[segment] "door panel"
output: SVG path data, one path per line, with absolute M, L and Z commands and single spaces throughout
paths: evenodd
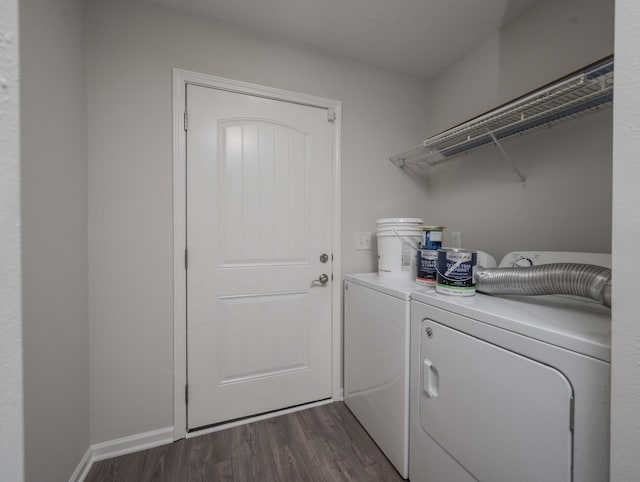
M 572 387 L 562 373 L 551 367 L 488 343 L 426 318 L 421 325 L 419 417 L 423 429 L 464 468 L 479 481 L 508 482 L 570 481 L 572 461 L 571 403 L 573 395 Z
M 308 309 L 306 296 L 302 293 L 232 297 L 221 297 L 220 309 L 221 313 L 217 347 L 219 351 L 220 385 L 250 380 L 309 368 L 309 326 L 298 321 L 305 319 Z M 264 318 L 273 320 L 268 326 L 263 322 Z M 268 339 L 274 343 L 264 343 Z
M 323 285 L 311 282 L 324 272 L 331 278 L 331 266 L 318 261 L 321 253 L 331 253 L 332 225 L 332 125 L 323 109 L 198 86 L 187 85 L 187 106 L 190 126 L 187 135 L 187 243 L 189 254 L 187 277 L 187 356 L 189 392 L 188 429 L 195 428 L 331 397 L 331 281 Z
M 276 123 L 249 119 L 219 121 L 220 159 L 222 173 L 221 194 L 221 218 L 224 235 L 221 264 L 225 266 L 248 265 L 263 263 L 305 263 L 307 243 L 308 183 L 308 160 L 307 145 L 309 141 L 309 134 Z

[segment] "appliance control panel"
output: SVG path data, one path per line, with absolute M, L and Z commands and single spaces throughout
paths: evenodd
M 533 251 L 516 251 L 507 254 L 502 260 L 499 265 L 500 268 L 519 267 L 527 267 L 553 263 L 571 263 L 590 264 L 611 268 L 611 254 L 607 253 L 591 253 L 569 252 Z

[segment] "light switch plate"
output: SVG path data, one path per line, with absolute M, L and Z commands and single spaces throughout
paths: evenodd
M 454 248 L 461 248 L 461 232 L 452 232 L 451 235 L 451 247 Z
M 371 232 L 356 232 L 356 250 L 371 250 Z

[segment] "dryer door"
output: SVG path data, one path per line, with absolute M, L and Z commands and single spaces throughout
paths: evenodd
M 573 392 L 568 380 L 558 370 L 427 319 L 421 323 L 421 367 L 420 420 L 424 430 L 476 479 L 485 482 L 510 482 L 571 481 L 572 453 L 571 415 Z

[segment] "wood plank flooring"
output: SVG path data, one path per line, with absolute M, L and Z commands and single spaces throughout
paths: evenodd
M 181 440 L 169 445 L 97 462 L 93 466 L 85 482 L 146 482 L 156 481 L 179 482 L 214 482 L 223 481 L 246 482 L 272 482 L 290 481 L 294 482 L 351 481 L 371 482 L 403 480 L 355 418 L 341 401 L 193 438 Z

